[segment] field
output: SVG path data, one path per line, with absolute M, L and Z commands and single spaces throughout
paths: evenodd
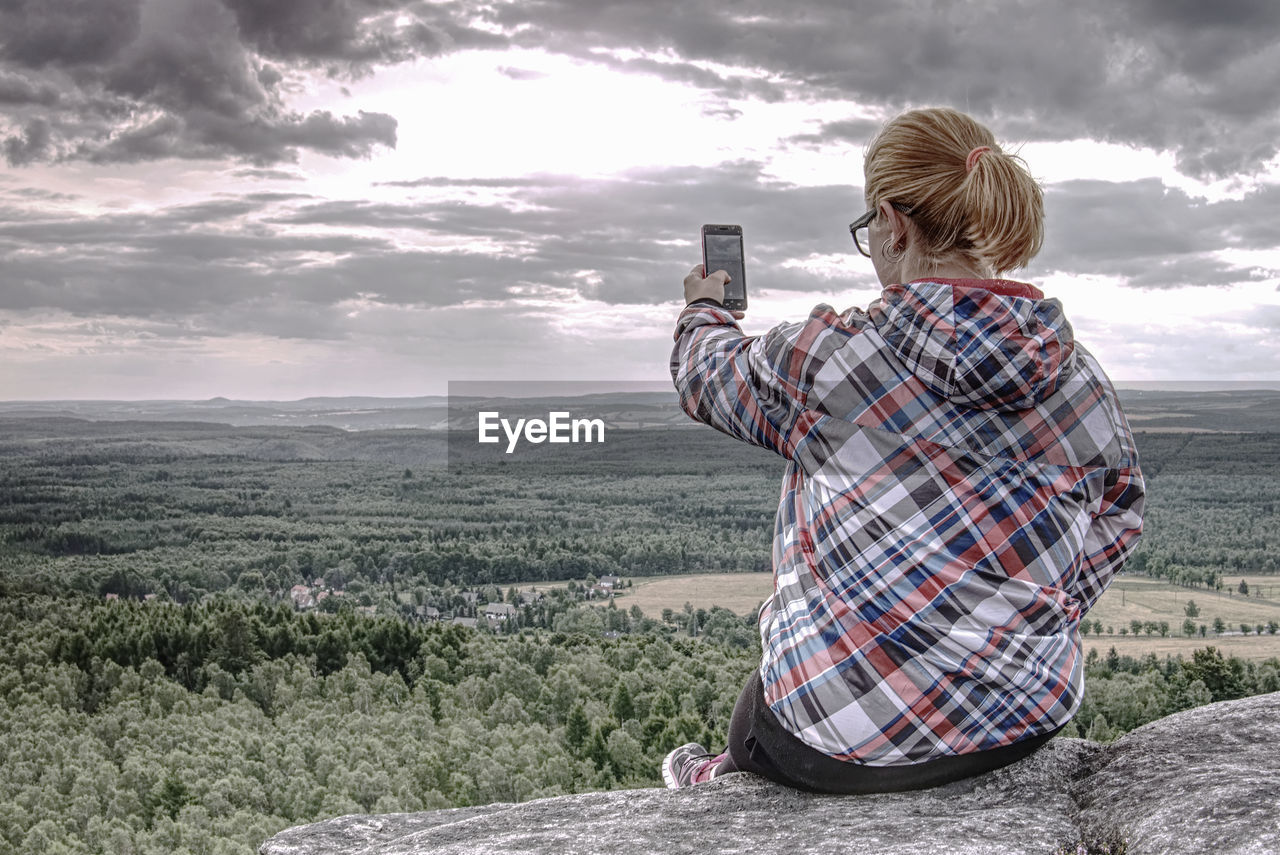
M 1225 653 L 1253 660 L 1280 657 L 1280 635 L 1240 634 L 1241 622 L 1254 626 L 1280 620 L 1280 577 L 1247 575 L 1228 577 L 1229 588 L 1220 593 L 1171 585 L 1161 580 L 1137 576 L 1120 576 L 1088 616 L 1103 623 L 1104 635 L 1085 639 L 1086 649 L 1099 648 L 1101 654 L 1114 644 L 1120 653 L 1138 656 L 1153 652 L 1159 656 L 1183 654 L 1212 643 Z M 723 607 L 742 615 L 754 611 L 771 590 L 772 578 L 770 573 L 745 573 L 741 574 L 701 574 L 689 576 L 635 579 L 632 588 L 617 601 L 620 607 L 638 606 L 647 616 L 659 617 L 664 609 L 682 610 L 686 602 L 695 608 Z M 1171 629 L 1168 637 L 1127 634 L 1131 621 L 1166 621 Z M 1194 622 L 1207 625 L 1206 637 L 1181 635 L 1187 601 L 1193 599 L 1200 611 Z M 1266 597 L 1244 597 L 1234 591 L 1242 578 L 1253 592 L 1261 588 Z M 1224 620 L 1228 631 L 1220 636 L 1212 631 L 1215 617 Z M 1123 626 L 1127 635 L 1119 634 Z

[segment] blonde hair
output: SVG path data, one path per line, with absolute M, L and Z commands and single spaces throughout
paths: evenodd
M 865 194 L 872 210 L 886 200 L 910 209 L 910 218 L 924 236 L 926 258 L 936 259 L 955 250 L 973 261 L 989 264 L 997 274 L 1024 266 L 1039 252 L 1043 241 L 1043 193 L 1020 157 L 1006 153 L 997 144 L 990 130 L 969 116 L 947 107 L 912 110 L 891 119 L 870 143 L 865 158 Z M 990 148 L 970 159 L 975 148 Z

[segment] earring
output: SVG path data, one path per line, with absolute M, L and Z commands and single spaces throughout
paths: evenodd
M 891 244 L 891 237 L 887 237 L 882 244 L 882 253 L 885 258 L 892 263 L 896 263 L 900 261 L 904 255 L 905 247 L 899 247 Z

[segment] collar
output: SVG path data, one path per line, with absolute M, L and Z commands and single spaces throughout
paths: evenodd
M 1033 285 L 1013 280 L 1000 279 L 936 278 L 922 278 L 906 284 L 925 283 L 934 283 L 952 286 L 957 291 L 983 290 L 1001 296 L 1042 300 L 1045 296 L 1041 290 Z

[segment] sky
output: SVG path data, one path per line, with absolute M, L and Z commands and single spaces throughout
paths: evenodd
M 863 211 L 862 152 L 884 121 L 911 107 L 954 105 L 989 125 L 1005 149 L 1020 154 L 1046 190 L 1045 248 L 1027 269 L 1012 273 L 1062 301 L 1078 337 L 1118 383 L 1218 382 L 1280 388 L 1280 5 L 1271 0 L 1130 0 L 935 2 L 623 0 L 3 0 L 0 4 L 0 399 L 295 399 L 311 396 L 444 394 L 449 381 L 663 381 L 685 273 L 698 261 L 701 223 L 741 223 L 747 252 L 748 334 L 805 317 L 815 304 L 865 307 L 881 290 L 868 259 L 856 254 L 846 226 Z

